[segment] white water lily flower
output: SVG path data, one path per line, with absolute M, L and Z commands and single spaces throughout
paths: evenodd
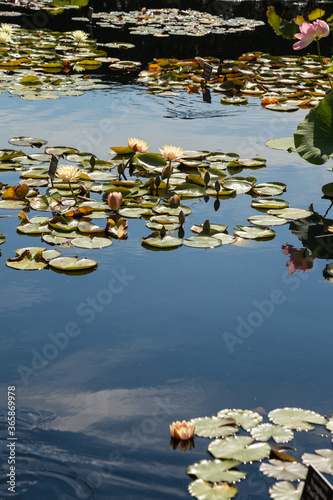
M 85 42 L 88 38 L 88 34 L 81 30 L 74 30 L 70 36 L 74 41 L 75 42 Z
M 1 24 L 0 25 L 0 33 L 6 33 L 10 35 L 12 35 L 13 31 L 13 26 L 7 23 L 3 23 Z
M 7 44 L 11 42 L 12 40 L 11 35 L 9 33 L 2 31 L 0 31 L 0 44 Z
M 68 165 L 63 165 L 65 166 L 60 166 L 57 168 L 56 175 L 61 179 L 68 182 L 69 181 L 75 181 L 79 179 L 80 175 L 80 169 L 76 167 Z
M 159 148 L 160 151 L 163 156 L 167 159 L 171 160 L 175 160 L 179 159 L 184 155 L 184 151 L 182 148 L 178 147 L 165 145 L 163 149 Z

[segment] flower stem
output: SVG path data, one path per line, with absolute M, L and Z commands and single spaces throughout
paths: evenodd
M 75 201 L 75 204 L 77 204 L 77 199 L 75 195 L 70 181 L 68 180 L 69 185 L 73 196 Z
M 316 43 L 317 41 L 317 46 L 318 54 L 321 65 L 324 72 L 326 71 L 324 66 L 321 54 L 319 41 L 317 38 Z M 333 89 L 332 79 L 328 73 L 326 73 L 327 77 L 328 77 L 329 83 L 332 89 Z
M 170 158 L 169 165 L 169 173 L 167 179 L 166 190 L 166 194 L 168 191 L 169 185 L 169 181 L 171 173 L 171 160 Z

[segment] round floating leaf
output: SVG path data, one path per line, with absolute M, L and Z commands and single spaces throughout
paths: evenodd
M 63 233 L 64 237 L 57 236 L 53 234 L 43 234 L 42 237 L 42 241 L 44 241 L 49 244 L 54 245 L 63 245 L 68 244 L 71 240 L 72 239 L 66 236 L 65 235 L 67 233 Z
M 326 419 L 318 413 L 308 410 L 297 408 L 291 408 L 287 407 L 285 408 L 279 408 L 272 411 L 268 414 L 268 419 L 276 424 L 284 426 L 290 429 L 294 429 L 299 431 L 304 430 L 313 430 L 313 426 L 311 424 L 326 425 Z
M 36 223 L 28 223 L 26 224 L 22 224 L 18 226 L 17 227 L 17 231 L 22 234 L 27 234 L 31 235 L 35 234 L 36 235 L 46 233 L 50 233 L 51 231 L 47 224 L 43 223 L 44 224 Z
M 326 428 L 332 433 L 333 433 L 333 416 L 331 416 L 327 422 L 326 424 Z
M 218 439 L 212 442 L 208 447 L 208 449 L 213 456 L 217 458 L 221 458 L 238 460 L 245 463 L 264 459 L 270 455 L 271 448 L 267 443 L 255 442 L 253 445 L 254 439 L 248 436 L 233 436 L 223 439 Z
M 211 248 L 219 246 L 222 244 L 221 240 L 217 238 L 215 238 L 208 236 L 199 236 L 192 237 L 184 240 L 183 243 L 185 246 L 197 248 Z
M 257 426 L 250 431 L 252 437 L 257 440 L 262 441 L 267 441 L 272 438 L 273 438 L 276 443 L 286 443 L 293 439 L 294 435 L 291 430 L 281 426 L 265 423 Z
M 78 238 L 74 238 L 71 242 L 72 245 L 76 247 L 94 249 L 98 248 L 102 248 L 110 246 L 112 244 L 112 240 L 111 239 L 95 237 L 95 238 L 84 237 L 80 237 Z
M 280 209 L 289 207 L 289 203 L 286 201 L 281 199 L 267 198 L 265 199 L 256 199 L 252 200 L 251 205 L 253 208 L 261 210 L 262 208 L 263 210 L 270 209 Z
M 324 195 L 330 198 L 333 198 L 333 183 L 329 183 L 322 186 L 322 191 Z
M 247 431 L 252 428 L 258 425 L 263 419 L 259 413 L 248 410 L 234 409 L 225 409 L 218 412 L 218 417 L 222 418 L 233 418 L 236 422 L 239 425 L 245 430 Z
M 32 255 L 28 249 L 16 257 L 12 258 L 6 260 L 6 264 L 7 266 L 17 270 L 34 270 L 41 269 L 45 268 L 48 264 L 47 260 L 43 258 L 41 249 L 39 249 Z
M 302 460 L 307 466 L 311 465 L 321 472 L 328 474 L 333 474 L 333 450 L 329 449 L 322 449 L 318 450 L 315 450 L 316 455 L 312 454 L 306 453 L 302 455 Z
M 15 251 L 18 256 L 22 255 L 22 254 L 28 250 L 30 253 L 32 258 L 34 258 L 38 253 L 40 251 L 42 252 L 42 256 L 46 261 L 59 256 L 60 254 L 61 256 L 61 252 L 57 250 L 46 250 L 46 247 L 23 247 L 25 248 L 20 248 Z
M 234 235 L 235 235 L 244 239 L 269 239 L 275 237 L 276 234 L 274 230 L 267 227 L 263 227 L 255 226 L 257 227 L 249 226 L 238 226 L 239 230 L 234 229 Z
M 265 196 L 278 196 L 282 194 L 286 189 L 287 188 L 286 184 L 279 182 L 265 182 L 267 183 L 256 184 L 253 188 L 254 191 L 260 195 Z
M 294 137 L 283 137 L 285 138 L 273 139 L 269 140 L 265 142 L 265 145 L 272 149 L 283 150 L 291 152 L 291 151 L 295 151 L 295 148 Z
M 154 153 L 139 153 L 135 155 L 135 160 L 140 161 L 138 162 L 148 167 L 154 168 L 159 167 L 163 167 L 167 164 L 167 160 L 158 154 Z
M 223 181 L 223 188 L 231 190 L 235 190 L 237 194 L 244 194 L 250 191 L 252 188 L 253 183 L 249 181 L 244 178 L 238 178 L 234 177 L 236 178 L 228 178 Z
M 286 219 L 282 219 L 284 218 L 274 216 L 266 215 L 260 215 L 256 216 L 252 216 L 248 218 L 248 221 L 252 224 L 262 226 L 274 226 L 286 224 L 289 221 Z
M 39 196 L 36 196 L 29 201 L 29 203 L 30 207 L 34 210 L 42 211 L 46 211 L 50 210 L 49 200 L 48 200 L 47 196 L 43 195 Z
M 296 481 L 301 479 L 305 479 L 308 471 L 307 467 L 297 462 L 287 462 L 280 460 L 275 459 L 271 459 L 268 463 L 262 463 L 260 466 L 260 471 L 264 474 L 277 480 Z
M 222 104 L 226 104 L 229 105 L 231 104 L 236 105 L 240 105 L 247 104 L 248 102 L 248 98 L 244 97 L 239 97 L 236 96 L 232 97 L 222 97 L 220 100 Z
M 270 497 L 274 500 L 300 500 L 301 498 L 305 482 L 300 482 L 297 486 L 297 490 L 289 481 L 282 481 L 276 483 L 269 489 Z
M 212 235 L 213 238 L 217 238 L 221 241 L 222 245 L 231 244 L 235 242 L 237 237 L 223 233 L 218 233 Z
M 46 147 L 45 149 L 45 153 L 50 155 L 55 154 L 53 155 L 59 156 L 63 155 L 65 153 L 69 154 L 69 153 L 73 154 L 75 153 L 79 153 L 79 150 L 78 150 L 74 148 L 62 146 L 57 146 L 55 147 Z
M 157 205 L 153 207 L 153 212 L 160 214 L 168 214 L 174 216 L 178 216 L 181 211 L 183 211 L 184 215 L 188 215 L 192 213 L 192 209 L 189 207 L 183 205 L 179 205 L 179 206 L 174 208 L 170 206 L 162 205 Z
M 281 104 L 275 103 L 277 104 L 268 104 L 266 107 L 266 109 L 279 112 L 293 112 L 298 111 L 299 107 L 288 104 Z
M 205 195 L 205 191 L 204 187 L 190 183 L 184 183 L 184 184 L 177 185 L 174 190 L 180 197 L 185 198 L 195 198 L 200 197 Z
M 220 460 L 217 459 L 213 460 L 203 460 L 188 467 L 187 472 L 190 475 L 196 476 L 198 479 L 202 479 L 206 481 L 215 482 L 228 482 L 230 483 L 238 481 L 242 479 L 246 476 L 246 472 L 242 472 L 237 470 L 228 470 L 235 467 L 241 463 L 241 462 L 234 460 Z
M 151 215 L 151 210 L 146 208 L 141 208 L 121 207 L 118 212 L 122 217 L 133 218 L 140 218 L 147 215 L 147 216 Z
M 219 418 L 214 416 L 212 417 L 207 417 L 192 419 L 192 423 L 194 424 L 195 428 L 195 435 L 202 437 L 213 438 L 230 436 L 238 432 L 239 428 L 237 425 L 234 425 L 234 420 L 231 418 Z
M 141 240 L 143 244 L 149 246 L 160 249 L 167 249 L 176 248 L 182 245 L 184 241 L 180 238 L 174 237 L 167 235 L 163 238 L 162 239 L 159 235 L 157 236 L 152 235 Z
M 209 485 L 211 484 L 201 479 L 191 482 L 188 488 L 190 495 L 200 500 L 228 500 L 236 496 L 237 492 L 237 488 L 234 486 L 230 486 L 226 483 Z
M 42 139 L 38 139 L 29 137 L 19 136 L 21 137 L 16 137 L 9 140 L 9 144 L 10 143 L 17 146 L 29 146 L 40 147 L 43 145 L 47 144 L 47 141 L 46 141 Z
M 225 225 L 217 224 L 211 223 L 213 224 L 209 224 L 209 229 L 204 229 L 204 224 L 196 225 L 194 225 L 190 228 L 192 232 L 197 233 L 201 236 L 205 235 L 206 236 L 208 235 L 215 236 L 216 233 L 224 233 L 228 228 L 229 227 Z
M 312 215 L 312 212 L 311 212 L 307 210 L 295 208 L 286 208 L 282 209 L 272 209 L 268 210 L 268 214 L 277 216 L 285 219 L 294 220 L 305 218 L 306 218 Z
M 4 234 L 0 233 L 0 244 L 3 244 L 6 240 L 6 238 Z
M 94 260 L 90 259 L 84 258 L 80 260 L 77 256 L 72 257 L 59 257 L 50 261 L 49 262 L 50 267 L 54 268 L 61 271 L 71 272 L 80 271 L 96 268 L 98 264 L 98 262 Z
M 81 233 L 88 234 L 104 234 L 105 232 L 105 228 L 101 228 L 101 227 L 91 222 L 87 221 L 79 221 L 81 222 L 75 221 L 79 223 L 71 225 L 71 229 L 75 229 L 75 226 Z M 62 230 L 62 228 L 58 227 L 56 228 Z M 72 222 L 75 220 L 71 221 Z

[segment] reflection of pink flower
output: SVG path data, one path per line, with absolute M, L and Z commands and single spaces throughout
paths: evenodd
M 194 425 L 191 421 L 187 422 L 184 419 L 182 422 L 178 421 L 174 422 L 170 425 L 170 432 L 172 437 L 176 439 L 185 440 L 187 440 L 193 438 L 194 430 Z
M 312 269 L 315 258 L 309 253 L 308 249 L 303 248 L 299 249 L 294 248 L 293 245 L 289 245 L 285 244 L 287 245 L 282 245 L 282 251 L 284 255 L 290 255 L 290 260 L 287 261 L 286 265 L 288 268 L 288 274 L 294 274 L 297 270 L 303 272 L 307 272 Z
M 318 40 L 323 37 L 327 37 L 329 35 L 330 29 L 328 25 L 325 21 L 320 20 L 316 20 L 313 24 L 307 22 L 303 22 L 300 26 L 300 33 L 297 33 L 293 36 L 299 40 L 295 43 L 293 45 L 294 50 L 299 50 L 304 48 L 311 44 L 313 40 Z

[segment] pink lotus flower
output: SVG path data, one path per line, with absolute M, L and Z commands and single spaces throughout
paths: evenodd
M 122 198 L 122 193 L 118 192 L 111 192 L 108 196 L 107 202 L 112 211 L 117 211 L 120 207 L 122 203 L 123 197 Z
M 311 44 L 313 40 L 318 40 L 323 37 L 327 37 L 329 35 L 330 29 L 328 25 L 325 21 L 320 20 L 316 20 L 313 24 L 307 22 L 303 22 L 300 26 L 300 33 L 297 33 L 293 36 L 299 40 L 299 41 L 293 44 L 293 50 L 299 50 L 304 48 Z
M 182 422 L 178 421 L 174 422 L 170 425 L 170 432 L 172 437 L 176 439 L 185 440 L 191 439 L 193 437 L 194 431 L 194 425 L 191 421 L 187 422 L 184 419 Z

